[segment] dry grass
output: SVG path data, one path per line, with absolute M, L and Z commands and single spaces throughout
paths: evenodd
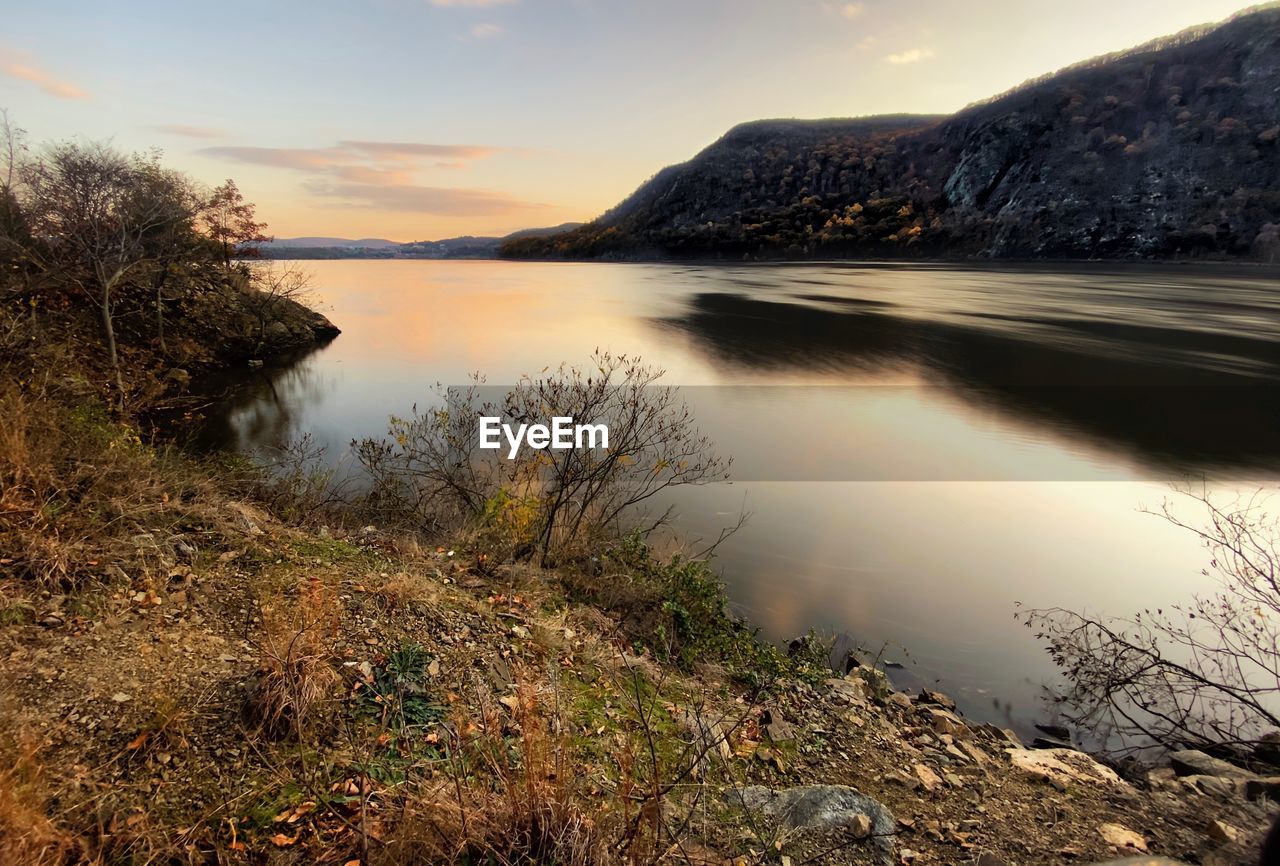
M 341 679 L 334 667 L 333 639 L 340 626 L 340 606 L 335 596 L 319 579 L 314 577 L 306 580 L 293 598 L 281 595 L 271 604 L 263 604 L 263 634 L 260 644 L 262 660 L 257 682 L 250 697 L 249 710 L 251 717 L 267 735 L 276 738 L 291 735 L 303 741 L 320 708 L 333 694 Z
M 479 862 L 505 866 L 546 863 L 564 866 L 600 866 L 624 861 L 617 844 L 625 835 L 626 815 L 607 801 L 589 796 L 580 786 L 580 773 L 557 691 L 521 679 L 511 694 L 496 702 L 477 695 L 476 711 L 458 714 L 451 727 L 457 732 L 443 780 L 437 780 L 408 796 L 398 823 L 373 862 L 380 864 L 431 864 L 445 862 Z
M 79 847 L 73 837 L 58 828 L 49 818 L 44 769 L 37 745 L 31 741 L 13 743 L 0 754 L 0 814 L 0 863 L 28 866 L 53 866 L 67 862 L 76 856 Z
M 0 384 L 0 551 L 0 574 L 52 592 L 74 588 L 103 575 L 110 564 L 132 572 L 149 571 L 176 559 L 168 543 L 181 524 L 200 520 L 201 504 L 214 498 L 214 483 L 196 466 L 144 445 L 131 428 L 114 422 L 92 402 L 70 403 L 49 393 L 29 393 L 13 383 Z M 135 540 L 146 537 L 150 543 L 140 547 Z

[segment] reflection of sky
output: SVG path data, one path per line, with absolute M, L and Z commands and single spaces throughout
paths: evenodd
M 1262 279 L 1193 272 L 1209 308 L 1160 302 L 1159 283 L 1171 279 L 1159 269 L 1107 277 L 1115 297 L 1096 291 L 1097 277 L 933 269 L 734 268 L 461 262 L 320 262 L 309 266 L 342 336 L 274 381 L 274 398 L 261 397 L 236 410 L 241 439 L 256 431 L 308 431 L 342 454 L 352 438 L 385 433 L 386 417 L 433 401 L 436 383 L 462 385 L 475 370 L 497 385 L 566 361 L 583 363 L 595 348 L 637 355 L 668 369 L 664 383 L 685 385 L 699 424 L 737 464 L 734 484 L 679 491 L 680 530 L 711 539 L 747 505 L 749 525 L 723 547 L 719 562 L 735 602 L 773 638 L 788 638 L 808 629 L 847 630 L 873 649 L 893 640 L 887 653 L 926 681 L 938 678 L 975 714 L 995 718 L 991 700 L 1013 701 L 1022 717 L 1030 715 L 1038 681 L 1053 674 L 1032 634 L 1013 622 L 1014 601 L 1122 613 L 1183 598 L 1202 585 L 1203 552 L 1190 536 L 1136 510 L 1159 505 L 1169 492 L 1164 475 L 1144 461 L 1138 444 L 1080 432 L 1065 417 L 1023 415 L 1016 403 L 986 401 L 968 387 L 931 376 L 908 358 L 875 352 L 848 365 L 816 336 L 764 321 L 760 330 L 773 344 L 711 345 L 703 331 L 654 324 L 684 315 L 691 297 L 714 290 L 778 298 L 799 295 L 877 296 L 909 317 L 930 320 L 954 315 L 939 284 L 953 286 L 966 309 L 1015 309 L 1019 290 L 1035 305 L 1103 319 L 1110 308 L 1133 320 L 1149 305 L 1156 311 L 1141 323 L 1227 330 L 1240 309 L 1265 310 L 1278 301 L 1257 291 Z M 819 477 L 839 459 L 859 482 L 781 483 L 768 478 Z M 973 480 L 1003 477 L 1045 479 L 1035 483 Z M 1186 289 L 1166 288 L 1176 303 Z M 1053 300 L 1037 296 L 1043 284 Z

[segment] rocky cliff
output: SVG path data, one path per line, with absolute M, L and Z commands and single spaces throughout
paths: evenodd
M 1231 19 L 1063 70 L 948 117 L 902 116 L 817 121 L 763 121 L 739 126 L 686 163 L 664 169 L 629 198 L 591 224 L 551 237 L 514 239 L 503 246 L 505 256 L 578 258 L 713 257 L 1167 258 L 1202 257 L 1280 260 L 1280 6 L 1269 3 Z

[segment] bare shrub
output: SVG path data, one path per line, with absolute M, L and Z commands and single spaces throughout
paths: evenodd
M 253 265 L 248 271 L 249 276 L 246 295 L 248 308 L 256 321 L 260 349 L 266 344 L 268 327 L 279 318 L 281 311 L 291 303 L 299 303 L 311 294 L 312 274 L 292 263 L 270 261 Z
M 1200 528 L 1183 522 L 1166 505 L 1161 516 L 1198 536 L 1211 557 L 1202 574 L 1216 582 L 1218 591 L 1166 609 L 1147 609 L 1128 618 L 1102 618 L 1056 608 L 1028 611 L 1024 622 L 1047 642 L 1049 653 L 1068 679 L 1065 691 L 1057 697 L 1065 718 L 1077 725 L 1130 742 L 1237 752 L 1280 726 L 1280 523 L 1265 511 L 1265 498 L 1261 495 L 1223 507 L 1202 494 L 1192 496 L 1206 507 L 1209 522 Z
M 434 528 L 460 518 L 496 547 L 505 547 L 517 557 L 536 555 L 544 566 L 597 548 L 600 543 L 620 536 L 629 523 L 640 522 L 641 506 L 669 488 L 725 480 L 730 462 L 715 455 L 709 440 L 700 433 L 676 389 L 656 386 L 663 372 L 626 356 L 597 352 L 589 369 L 564 366 L 549 374 L 522 377 L 499 404 L 480 401 L 479 385 L 447 392 L 442 407 L 391 420 L 389 437 L 355 442 L 358 457 L 374 483 L 369 500 L 387 513 Z M 511 460 L 505 451 L 478 451 L 483 416 L 506 418 L 509 424 L 549 424 L 553 417 L 570 417 L 577 423 L 608 423 L 608 448 L 523 449 Z M 665 521 L 665 513 L 648 523 L 651 529 Z

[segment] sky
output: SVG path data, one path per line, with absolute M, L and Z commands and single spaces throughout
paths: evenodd
M 946 113 L 1072 63 L 1233 14 L 1251 4 L 1231 0 L 855 0 L 397 0 L 194 3 L 6 0 L 0 40 L 0 104 L 33 144 L 69 138 L 109 140 L 123 150 L 163 149 L 166 163 L 211 186 L 232 176 L 277 236 L 379 237 L 402 241 L 484 234 L 591 219 L 618 202 L 663 166 L 686 160 L 737 123 L 768 117 L 839 117 L 901 112 Z

